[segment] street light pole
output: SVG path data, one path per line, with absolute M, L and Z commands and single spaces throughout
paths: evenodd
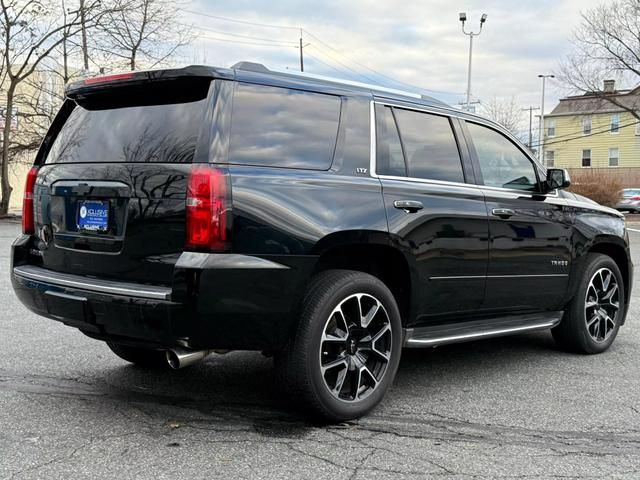
M 540 111 L 541 111 L 540 117 L 539 134 L 539 153 L 538 158 L 543 167 L 545 166 L 544 151 L 544 122 L 545 90 L 546 78 L 555 78 L 555 76 L 551 74 L 543 75 L 545 74 L 541 74 L 537 76 L 542 79 L 542 94 Z
M 531 151 L 532 148 L 532 131 L 533 111 L 535 110 L 539 110 L 539 107 L 530 106 L 527 108 L 521 110 L 525 111 L 529 111 L 529 129 L 528 146 Z
M 469 111 L 471 102 L 471 85 L 472 63 L 473 42 L 474 36 L 477 36 L 481 34 L 484 23 L 486 22 L 487 16 L 486 14 L 482 14 L 480 21 L 480 28 L 478 32 L 472 32 L 474 31 L 467 32 L 465 29 L 465 24 L 467 17 L 465 12 L 461 12 L 459 15 L 459 19 L 462 24 L 462 30 L 463 34 L 469 36 L 470 43 L 469 44 L 469 50 L 468 73 L 467 80 L 466 103 L 466 110 Z

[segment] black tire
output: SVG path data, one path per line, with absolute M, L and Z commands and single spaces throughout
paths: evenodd
M 139 366 L 155 369 L 169 370 L 170 368 L 167 361 L 165 352 L 160 350 L 156 350 L 130 346 L 111 342 L 105 342 L 111 351 L 124 360 Z
M 608 349 L 616 338 L 625 310 L 625 295 L 623 278 L 616 263 L 608 256 L 596 253 L 587 255 L 580 272 L 576 273 L 580 279 L 576 293 L 566 309 L 561 323 L 556 327 L 552 329 L 553 338 L 559 346 L 567 351 L 588 354 L 600 353 Z M 604 278 L 608 278 L 606 272 L 611 272 L 617 285 L 614 297 L 618 305 L 617 311 L 614 307 L 603 306 L 608 302 L 599 303 L 601 298 L 606 297 L 606 291 L 614 290 L 613 283 L 609 280 L 607 288 L 597 288 L 604 285 L 597 277 L 600 272 L 604 272 Z M 604 317 L 605 313 L 616 323 L 612 324 Z M 598 306 L 588 307 L 595 300 Z M 594 335 L 594 327 L 601 336 Z M 594 287 L 590 287 L 592 281 L 594 281 Z M 604 309 L 604 313 L 597 312 Z
M 378 404 L 392 383 L 400 361 L 402 342 L 402 331 L 400 315 L 394 296 L 382 281 L 371 275 L 357 271 L 341 270 L 331 270 L 320 273 L 312 279 L 303 300 L 297 328 L 287 347 L 276 356 L 276 366 L 279 380 L 292 404 L 314 418 L 332 422 L 354 419 L 366 414 Z M 322 372 L 332 358 L 345 364 Z M 328 340 L 324 333 L 334 326 L 337 333 Z M 359 326 L 350 321 L 347 317 L 359 319 Z M 350 314 L 336 313 L 339 308 Z M 347 327 L 343 329 L 338 327 L 339 321 Z M 366 310 L 369 315 L 358 313 Z M 335 375 L 335 386 L 331 379 Z

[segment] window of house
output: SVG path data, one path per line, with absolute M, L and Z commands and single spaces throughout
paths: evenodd
M 549 119 L 547 122 L 547 136 L 550 137 L 554 137 L 556 133 L 556 123 L 555 119 Z
M 583 117 L 583 135 L 589 135 L 591 134 L 592 126 L 592 118 L 589 116 L 585 117 Z
M 554 167 L 555 161 L 555 152 L 553 151 L 546 151 L 546 155 L 545 153 L 546 159 L 546 166 L 549 167 Z
M 637 124 L 636 122 L 635 130 L 635 134 L 636 136 L 640 136 L 640 122 L 639 120 Z
M 615 114 L 611 116 L 610 131 L 612 133 L 618 133 L 620 128 L 620 116 L 619 114 Z
M 585 149 L 583 150 L 582 151 L 582 167 L 591 167 L 591 149 Z
M 535 170 L 532 162 L 514 143 L 497 131 L 480 125 L 468 122 L 467 125 L 476 151 L 484 185 L 496 187 L 530 191 L 534 191 L 538 188 Z
M 612 167 L 617 167 L 619 164 L 619 150 L 616 146 L 615 148 L 609 148 L 609 166 Z

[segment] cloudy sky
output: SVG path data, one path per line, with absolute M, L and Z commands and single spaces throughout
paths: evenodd
M 487 13 L 488 19 L 481 35 L 474 40 L 472 95 L 485 102 L 494 97 L 514 97 L 523 107 L 540 103 L 540 81 L 537 74 L 557 72 L 559 60 L 571 49 L 570 37 L 580 18 L 580 12 L 597 5 L 604 0 L 492 0 L 459 2 L 448 0 L 401 1 L 397 0 L 318 0 L 314 2 L 238 0 L 195 0 L 185 5 L 185 18 L 201 33 L 185 60 L 228 67 L 239 60 L 257 61 L 276 69 L 299 69 L 297 43 L 301 26 L 305 45 L 305 71 L 409 89 L 409 85 L 452 104 L 463 101 L 466 85 L 469 39 L 461 33 L 458 12 L 465 11 L 468 17 L 467 27 L 477 29 L 481 13 Z M 570 93 L 552 81 L 548 86 L 547 111 L 553 108 L 558 97 Z

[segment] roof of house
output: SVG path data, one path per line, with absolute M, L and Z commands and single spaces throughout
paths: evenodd
M 640 85 L 634 89 L 630 90 L 619 90 L 609 94 L 604 94 L 601 92 L 588 92 L 582 95 L 566 97 L 560 100 L 557 106 L 551 112 L 544 117 L 555 116 L 582 115 L 601 113 L 612 113 L 621 112 L 629 110 L 640 110 Z M 613 99 L 616 103 L 612 102 Z

